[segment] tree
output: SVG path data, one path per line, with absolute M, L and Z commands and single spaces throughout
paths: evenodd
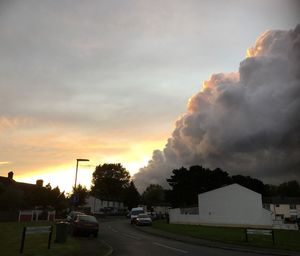
M 295 197 L 299 197 L 300 195 L 300 188 L 299 184 L 296 180 L 292 180 L 294 181 L 285 182 L 279 185 L 277 189 L 278 192 L 277 192 L 280 196 Z
M 253 178 L 249 176 L 237 175 L 233 176 L 232 177 L 232 182 L 235 183 L 236 183 L 247 188 L 263 195 L 266 195 L 267 191 L 267 189 L 264 183 L 261 181 L 257 179 Z
M 149 209 L 151 209 L 153 205 L 154 206 L 160 205 L 165 202 L 165 192 L 161 185 L 155 184 L 150 184 L 143 193 L 142 196 L 142 200 L 143 204 L 146 204 Z
M 48 203 L 49 201 L 49 206 L 53 207 L 57 212 L 63 211 L 64 209 L 68 208 L 68 200 L 65 195 L 64 190 L 62 193 L 60 190 L 58 186 L 57 186 L 54 188 L 48 189 L 47 193 Z
M 76 186 L 76 187 L 77 188 L 73 187 L 73 193 L 71 197 L 72 204 L 77 207 L 85 205 L 87 197 L 88 197 L 88 191 L 86 187 L 80 184 Z
M 8 186 L 7 188 L 2 190 L 0 196 L 0 210 L 19 210 L 19 209 L 24 207 L 25 205 L 24 195 L 23 191 L 13 186 Z
M 167 194 L 171 195 L 172 201 L 171 203 L 173 207 L 177 207 L 184 206 L 182 207 L 197 205 L 198 201 L 198 194 L 206 192 L 220 187 L 224 185 L 231 184 L 232 182 L 227 172 L 225 172 L 218 168 L 212 171 L 201 166 L 192 166 L 188 169 L 181 167 L 183 168 L 173 170 L 171 177 L 167 180 L 172 189 L 173 190 Z
M 31 208 L 36 207 L 44 209 L 45 208 L 53 207 L 54 206 L 50 205 L 49 198 L 50 191 L 53 190 L 49 182 L 45 187 L 39 186 L 34 186 L 31 188 L 24 191 L 26 204 L 26 208 L 30 209 Z
M 131 181 L 128 187 L 126 187 L 124 195 L 124 204 L 130 209 L 137 206 L 140 203 L 141 197 L 138 191 L 135 186 L 134 182 L 132 181 Z
M 124 198 L 124 193 L 125 189 L 129 186 L 130 180 L 130 175 L 128 171 L 119 163 L 115 164 L 111 163 L 105 164 L 97 166 L 93 174 L 92 185 L 91 191 L 93 195 L 105 200 L 109 200 L 122 201 Z

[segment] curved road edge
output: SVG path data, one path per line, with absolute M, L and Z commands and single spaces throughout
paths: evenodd
M 108 248 L 107 251 L 108 252 L 106 252 L 101 256 L 111 256 L 112 255 L 114 250 L 112 249 L 114 248 L 105 241 L 103 240 L 100 241 Z
M 162 237 L 169 239 L 187 243 L 203 246 L 207 247 L 211 247 L 220 249 L 236 251 L 253 253 L 265 255 L 288 256 L 300 256 L 300 252 L 293 251 L 279 250 L 275 250 L 266 248 L 262 248 L 247 246 L 231 244 L 208 240 L 189 237 L 187 237 L 164 231 L 159 230 L 151 227 L 144 227 L 133 225 L 136 229 L 149 234 Z

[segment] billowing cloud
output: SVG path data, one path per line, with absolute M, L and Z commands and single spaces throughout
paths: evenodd
M 210 79 L 204 82 L 201 90 L 189 99 L 187 112 L 176 121 L 176 126 L 163 151 L 157 150 L 153 152 L 153 156 L 148 165 L 140 170 L 134 177 L 137 185 L 141 190 L 151 183 L 159 183 L 166 186 L 166 179 L 170 176 L 172 169 L 182 166 L 188 166 L 198 164 L 210 168 L 219 167 L 233 174 L 241 174 L 248 175 L 262 179 L 266 182 L 281 182 L 291 179 L 300 179 L 300 28 L 300 24 L 295 29 L 288 31 L 268 31 L 262 34 L 257 40 L 255 46 L 248 49 L 246 58 L 240 64 L 239 71 L 235 73 L 221 73 L 212 75 Z

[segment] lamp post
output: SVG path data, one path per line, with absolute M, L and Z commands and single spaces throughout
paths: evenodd
M 77 159 L 76 168 L 75 182 L 74 189 L 76 189 L 77 181 L 78 166 L 78 163 L 82 161 L 89 161 L 89 159 Z

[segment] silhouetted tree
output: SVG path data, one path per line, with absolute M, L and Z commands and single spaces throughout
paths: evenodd
M 266 195 L 267 193 L 267 189 L 264 183 L 258 179 L 252 178 L 249 176 L 238 175 L 234 175 L 233 177 L 232 175 L 232 182 L 235 183 L 236 183 L 247 188 L 263 195 Z
M 172 201 L 172 206 L 176 207 L 181 206 L 192 206 L 197 204 L 198 198 L 198 194 L 214 189 L 218 188 L 224 185 L 231 184 L 231 180 L 227 173 L 218 168 L 212 171 L 201 166 L 193 166 L 189 168 L 189 170 L 183 167 L 182 168 L 173 170 L 171 177 L 167 180 L 172 189 L 171 195 Z
M 170 178 L 167 180 L 171 188 L 172 189 L 165 192 L 168 203 L 169 201 L 173 207 L 183 207 L 197 205 L 198 202 L 197 195 L 229 184 L 236 183 L 249 189 L 257 192 L 265 196 L 277 196 L 300 197 L 300 188 L 299 183 L 295 180 L 283 183 L 278 186 L 274 185 L 265 184 L 258 179 L 249 176 L 237 175 L 230 177 L 228 173 L 218 168 L 214 170 L 207 169 L 200 166 L 192 166 L 188 169 L 183 167 L 179 169 L 174 169 Z
M 91 193 L 99 198 L 107 200 L 111 200 L 122 201 L 124 197 L 124 193 L 125 189 L 129 186 L 130 180 L 130 174 L 120 163 L 116 164 L 109 163 L 109 164 L 105 163 L 105 164 L 97 166 L 93 174 Z
M 9 186 L 4 189 L 4 187 L 1 191 L 0 198 L 0 210 L 18 210 L 25 207 L 26 203 L 25 205 L 24 195 L 23 191 L 13 186 Z
M 124 204 L 130 209 L 137 206 L 140 203 L 141 197 L 138 191 L 135 186 L 134 182 L 132 180 L 129 185 L 129 186 L 124 189 Z
M 165 201 L 165 192 L 161 185 L 155 184 L 150 184 L 143 193 L 142 196 L 142 203 L 146 205 L 147 205 L 148 209 L 150 209 L 153 207 L 151 206 L 159 205 L 163 204 Z
M 31 189 L 27 189 L 25 192 L 25 195 L 24 195 L 26 203 L 26 208 L 32 208 L 37 207 L 42 209 L 49 208 L 54 208 L 51 204 L 49 199 L 50 197 L 50 193 L 52 189 L 52 188 L 49 182 L 45 187 L 39 186 L 35 186 Z
M 300 188 L 299 184 L 296 180 L 292 180 L 294 181 L 285 182 L 279 185 L 277 189 L 278 193 L 278 195 L 282 196 L 293 197 L 299 197 L 300 195 Z
M 74 206 L 76 207 L 85 205 L 86 201 L 87 198 L 89 193 L 86 187 L 80 184 L 76 186 L 76 187 L 77 188 L 73 187 L 73 193 L 71 197 L 71 201 Z

